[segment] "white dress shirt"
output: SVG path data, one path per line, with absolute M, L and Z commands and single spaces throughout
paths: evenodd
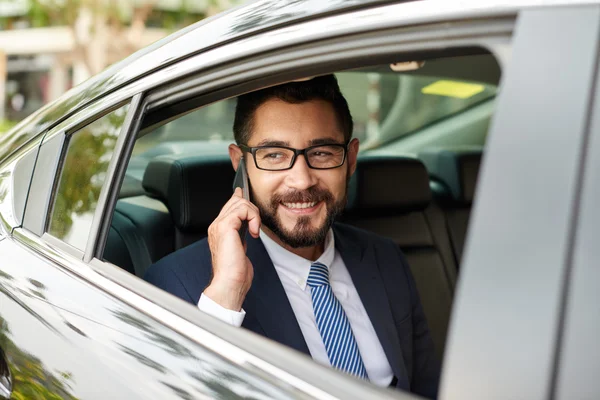
M 317 261 L 328 267 L 331 287 L 336 297 L 340 302 L 348 318 L 364 363 L 370 382 L 382 386 L 388 386 L 392 380 L 393 373 L 382 347 L 341 256 L 335 248 L 333 231 L 330 229 L 325 244 L 325 250 Z M 273 263 L 287 296 L 311 355 L 314 360 L 325 365 L 331 365 L 320 333 L 317 326 L 312 303 L 310 288 L 306 283 L 312 262 L 288 251 L 269 238 L 265 233 L 261 231 L 260 237 Z M 198 305 L 201 310 L 222 320 L 234 326 L 241 326 L 245 315 L 245 311 L 238 312 L 221 307 L 202 293 Z

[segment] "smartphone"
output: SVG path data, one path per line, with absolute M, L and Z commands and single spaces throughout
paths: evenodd
M 235 176 L 233 186 L 233 190 L 239 187 L 242 189 L 243 198 L 250 201 L 250 190 L 249 186 L 247 173 L 245 165 L 245 161 L 243 157 L 241 157 Z M 245 240 L 248 229 L 248 221 L 243 221 L 242 226 L 239 231 L 240 238 L 244 246 Z

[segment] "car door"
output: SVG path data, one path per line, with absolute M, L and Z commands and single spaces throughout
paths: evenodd
M 0 275 L 0 356 L 0 397 L 17 399 L 40 398 L 87 399 L 102 398 L 121 399 L 226 397 L 287 398 L 286 392 L 264 378 L 259 378 L 212 351 L 194 341 L 133 307 L 130 293 L 114 284 L 107 290 L 107 280 L 82 261 L 94 222 L 97 202 L 107 188 L 104 174 L 118 162 L 115 149 L 121 147 L 140 97 L 132 99 L 125 90 L 113 104 L 110 100 L 86 110 L 50 131 L 42 141 L 33 178 L 28 211 L 23 218 L 23 227 L 18 227 L 10 237 L 5 230 L 0 241 L 0 257 L 2 264 Z M 241 357 L 233 349 L 229 349 L 229 357 Z M 186 329 L 179 320 L 178 330 Z

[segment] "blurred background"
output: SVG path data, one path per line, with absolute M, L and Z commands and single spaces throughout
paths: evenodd
M 55 99 L 69 89 L 136 51 L 181 28 L 248 1 L 244 0 L 0 0 L 0 134 L 45 104 Z

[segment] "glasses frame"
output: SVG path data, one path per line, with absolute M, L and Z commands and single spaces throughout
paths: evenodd
M 303 155 L 309 168 L 317 170 L 325 170 L 338 168 L 344 165 L 348 151 L 348 143 L 343 144 L 341 143 L 325 143 L 307 147 L 303 149 L 297 149 L 285 146 L 275 145 L 271 145 L 254 147 L 250 147 L 242 144 L 238 145 L 241 150 L 245 152 L 251 153 L 255 164 L 256 168 L 261 170 L 277 172 L 292 169 L 299 155 Z M 289 167 L 281 169 L 272 169 L 262 168 L 258 166 L 255 155 L 257 151 L 266 148 L 277 148 L 291 150 L 294 154 Z M 344 151 L 342 162 L 337 166 L 324 168 L 314 167 L 311 165 L 306 153 L 311 150 L 323 146 L 332 146 L 341 147 Z

